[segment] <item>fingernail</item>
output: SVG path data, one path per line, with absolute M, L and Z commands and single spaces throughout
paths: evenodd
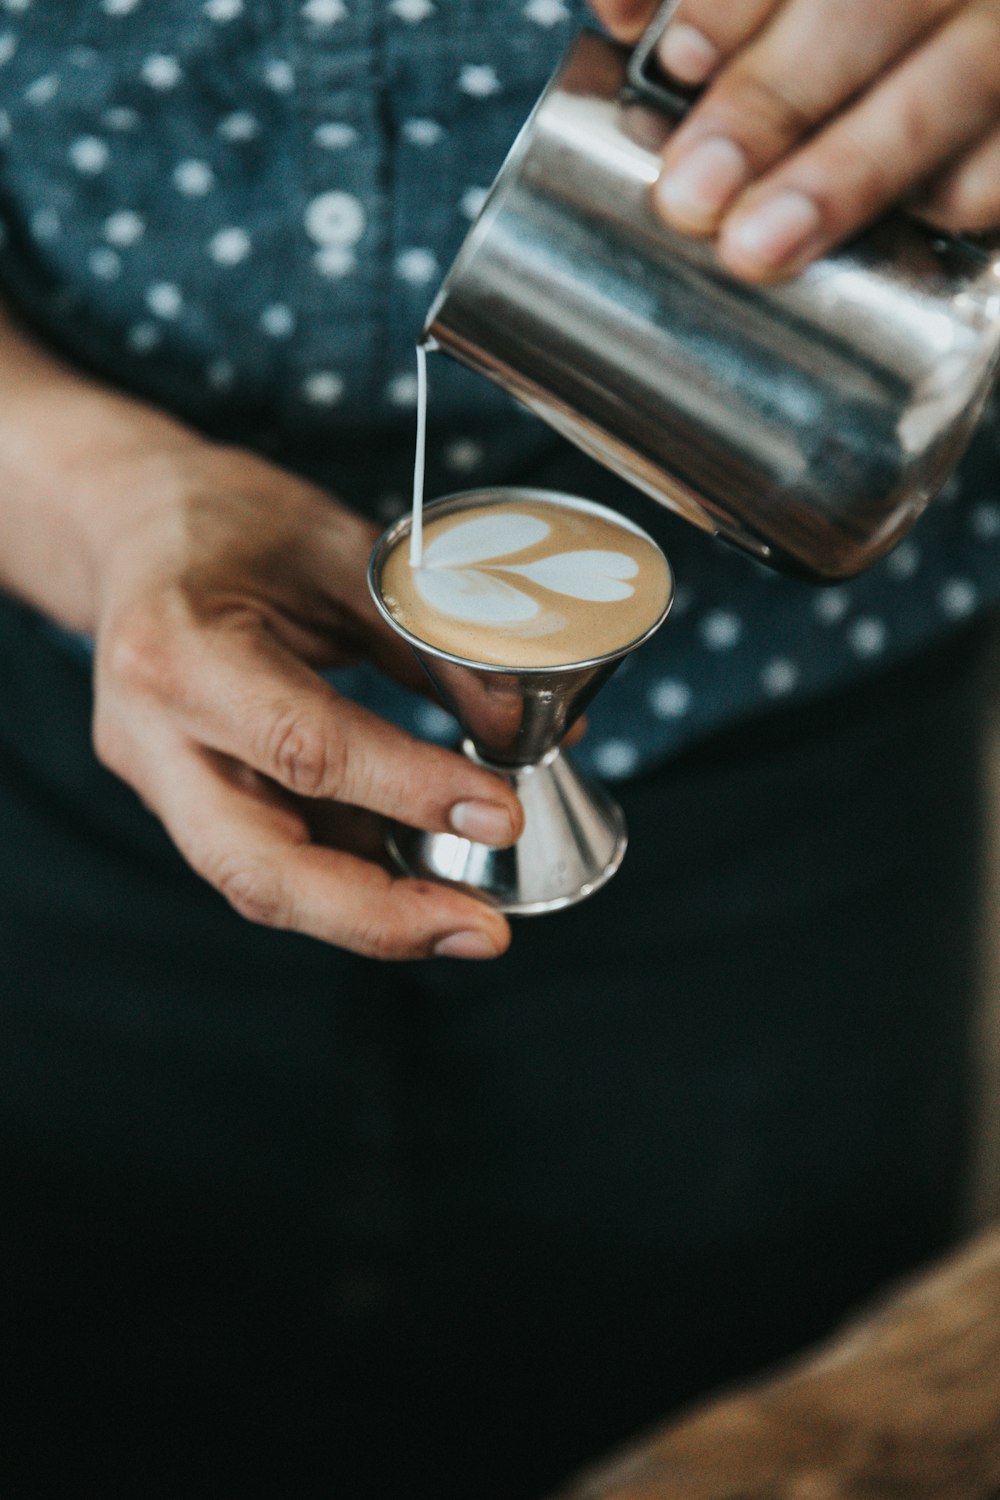
M 686 23 L 678 22 L 667 29 L 657 48 L 657 53 L 660 63 L 667 72 L 681 82 L 698 85 L 705 82 L 719 64 L 721 55 L 717 47 L 700 31 Z
M 723 137 L 710 137 L 695 145 L 678 165 L 661 177 L 655 188 L 658 203 L 666 218 L 684 229 L 704 230 L 711 228 L 732 197 L 746 182 L 749 176 L 748 163 L 742 150 L 732 141 Z
M 513 824 L 509 812 L 504 805 L 485 801 L 472 800 L 455 804 L 450 810 L 449 821 L 453 831 L 463 837 L 475 842 L 499 846 L 509 845 L 513 840 Z
M 799 191 L 786 191 L 778 194 L 724 231 L 721 243 L 723 253 L 733 252 L 740 260 L 749 262 L 763 269 L 775 269 L 800 254 L 821 228 L 822 222 L 820 211 L 812 199 Z
M 485 959 L 498 957 L 498 950 L 482 931 L 470 930 L 453 933 L 439 940 L 433 949 L 435 956 L 460 959 Z

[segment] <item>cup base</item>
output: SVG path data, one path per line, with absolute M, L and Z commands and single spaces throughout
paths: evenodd
M 525 814 L 525 829 L 517 843 L 508 849 L 497 849 L 446 833 L 429 833 L 394 822 L 386 826 L 385 846 L 396 867 L 409 876 L 437 881 L 462 889 L 508 914 L 536 915 L 573 905 L 597 891 L 616 873 L 626 850 L 627 836 L 622 810 L 601 785 L 588 781 L 558 748 L 535 764 L 522 767 L 488 767 L 505 778 L 520 798 Z M 467 743 L 462 749 L 480 764 L 486 764 Z

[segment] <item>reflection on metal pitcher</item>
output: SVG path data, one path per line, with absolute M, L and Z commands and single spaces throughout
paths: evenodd
M 668 507 L 769 561 L 824 579 L 850 576 L 884 555 L 916 519 L 956 465 L 990 391 L 1000 359 L 1000 260 L 967 241 L 937 235 L 900 216 L 884 220 L 786 285 L 751 288 L 720 269 L 710 244 L 670 232 L 653 213 L 649 194 L 673 120 L 660 97 L 628 80 L 628 52 L 590 31 L 579 37 L 515 144 L 428 315 L 423 339 L 495 381 L 587 452 Z

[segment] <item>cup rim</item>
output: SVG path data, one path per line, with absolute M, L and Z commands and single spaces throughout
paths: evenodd
M 368 589 L 376 609 L 392 630 L 418 652 L 453 664 L 499 675 L 553 676 L 603 666 L 628 655 L 656 632 L 670 613 L 676 591 L 673 570 L 662 548 L 646 531 L 629 518 L 602 504 L 564 492 L 529 486 L 495 485 L 452 493 L 424 505 L 424 519 L 446 510 L 479 506 L 514 497 L 559 505 L 600 516 L 644 538 L 661 554 L 667 572 L 667 594 L 664 606 L 655 619 L 642 633 L 621 647 L 595 657 L 551 665 L 503 665 L 465 657 L 429 643 L 402 625 L 385 605 L 379 587 L 382 566 L 388 554 L 411 528 L 412 515 L 409 511 L 390 524 L 374 544 L 367 568 Z

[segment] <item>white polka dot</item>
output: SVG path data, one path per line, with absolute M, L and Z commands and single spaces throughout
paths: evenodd
M 956 473 L 951 475 L 939 492 L 937 498 L 938 503 L 950 504 L 957 498 L 961 489 L 961 475 Z
M 347 10 L 344 0 L 306 0 L 301 8 L 303 16 L 314 25 L 321 26 L 333 25 L 345 18 Z
M 444 135 L 444 129 L 436 120 L 428 118 L 413 118 L 404 121 L 402 129 L 403 138 L 409 143 L 421 147 L 431 147 L 440 141 Z
M 152 54 L 144 62 L 140 70 L 140 76 L 147 85 L 155 89 L 163 91 L 173 89 L 181 80 L 182 70 L 176 58 L 166 54 Z
M 671 607 L 671 619 L 676 620 L 690 611 L 695 599 L 694 591 L 687 585 L 679 584 L 675 590 Z
M 682 680 L 671 678 L 664 678 L 653 684 L 649 692 L 649 706 L 655 716 L 662 719 L 674 719 L 683 717 L 689 711 L 692 695 L 690 687 Z
M 352 246 L 362 237 L 366 223 L 366 215 L 362 203 L 353 195 L 340 191 L 329 191 L 315 197 L 306 206 L 304 220 L 307 233 L 317 245 Z
M 163 336 L 161 328 L 154 323 L 146 321 L 134 325 L 127 330 L 126 339 L 127 345 L 133 352 L 141 354 L 150 352 L 160 344 Z
M 145 300 L 150 311 L 160 318 L 173 319 L 180 314 L 183 304 L 183 298 L 179 288 L 174 283 L 160 282 L 151 285 L 146 291 Z
M 8 31 L 0 34 L 0 67 L 9 62 L 16 52 L 18 43 L 14 34 Z
M 336 404 L 344 394 L 345 382 L 341 376 L 331 371 L 316 371 L 306 377 L 302 384 L 302 391 L 306 400 L 312 404 L 327 406 Z
M 921 560 L 920 550 L 912 540 L 904 540 L 886 557 L 884 566 L 888 575 L 898 581 L 905 581 L 911 578 L 918 570 Z
M 524 7 L 524 15 L 536 24 L 548 28 L 561 23 L 569 19 L 569 13 L 563 0 L 529 0 Z
M 400 278 L 414 286 L 425 286 L 435 279 L 438 274 L 438 263 L 433 251 L 422 247 L 411 247 L 400 252 L 395 261 L 395 271 Z
M 435 8 L 431 0 L 390 0 L 389 9 L 397 18 L 411 24 L 418 24 L 429 16 L 434 13 Z
M 57 237 L 61 232 L 61 220 L 59 215 L 53 208 L 41 208 L 31 216 L 30 222 L 32 233 L 36 239 L 45 240 L 51 240 Z
M 219 358 L 210 363 L 205 372 L 205 378 L 208 385 L 213 389 L 221 393 L 229 390 L 233 387 L 235 380 L 235 370 L 232 362 L 224 358 Z
M 260 325 L 265 333 L 274 338 L 285 338 L 290 336 L 294 331 L 296 324 L 295 317 L 290 307 L 284 304 L 276 303 L 263 308 L 260 318 Z
M 985 541 L 991 541 L 1000 536 L 1000 506 L 990 502 L 982 502 L 975 507 L 970 516 L 970 527 L 976 537 Z
M 187 196 L 204 196 L 213 188 L 215 181 L 214 171 L 204 160 L 188 159 L 177 164 L 172 175 L 172 180 L 176 189 Z
M 766 694 L 773 697 L 783 696 L 794 690 L 799 680 L 800 673 L 798 665 L 788 658 L 776 657 L 767 662 L 761 672 L 761 684 Z
M 9 115 L 6 110 L 0 109 L 0 140 L 6 140 L 11 135 L 11 124 Z
M 208 254 L 220 265 L 232 266 L 242 261 L 249 255 L 251 248 L 251 239 L 244 229 L 236 227 L 228 227 L 217 232 L 208 243 Z
M 107 144 L 97 137 L 87 136 L 78 138 L 72 142 L 68 150 L 69 159 L 74 167 L 80 172 L 86 175 L 94 175 L 104 170 L 107 165 L 110 153 Z
M 129 13 L 136 8 L 141 0 L 101 0 L 101 9 L 110 16 L 121 16 Z
M 4 8 L 8 11 L 14 13 L 22 13 L 30 7 L 32 0 L 3 0 Z
M 477 186 L 471 186 L 464 191 L 460 203 L 461 210 L 464 216 L 471 221 L 476 219 L 481 211 L 488 195 L 488 189 Z
M 260 123 L 250 111 L 236 111 L 223 118 L 218 125 L 218 133 L 227 141 L 235 144 L 244 143 L 254 139 L 260 133 Z
M 286 59 L 274 59 L 267 63 L 264 70 L 264 78 L 267 86 L 277 93 L 284 94 L 292 92 L 295 86 L 295 75 L 293 67 Z
M 851 601 L 849 593 L 841 587 L 828 587 L 816 592 L 813 601 L 813 610 L 817 618 L 824 624 L 837 624 L 844 618 L 849 610 Z
M 473 97 L 484 98 L 494 95 L 499 91 L 501 86 L 495 70 L 491 65 L 466 64 L 459 73 L 458 86 L 461 91 Z
M 457 438 L 446 445 L 443 451 L 443 460 L 446 467 L 455 472 L 468 473 L 482 463 L 484 456 L 484 451 L 481 444 L 470 438 Z
M 215 23 L 224 23 L 232 20 L 243 14 L 243 0 L 205 0 L 203 7 L 205 15 Z
M 441 741 L 449 741 L 457 735 L 457 725 L 455 719 L 442 708 L 435 704 L 423 701 L 417 708 L 415 716 L 418 730 L 424 736 Z
M 313 257 L 313 263 L 317 271 L 324 276 L 333 279 L 345 277 L 356 268 L 356 256 L 351 248 L 336 246 L 326 246 L 316 252 Z
M 116 279 L 120 276 L 122 268 L 121 258 L 115 250 L 105 246 L 96 248 L 89 253 L 87 258 L 88 266 L 92 273 L 100 279 L 108 281 Z
M 610 739 L 595 747 L 593 754 L 593 761 L 599 773 L 607 778 L 617 778 L 627 776 L 635 769 L 639 759 L 637 748 L 630 742 L 619 739 Z
M 938 593 L 938 601 L 943 612 L 952 619 L 965 618 L 974 611 L 978 602 L 978 592 L 975 585 L 970 580 L 962 578 L 952 578 L 945 581 Z
M 127 107 L 115 106 L 106 110 L 101 117 L 101 122 L 107 129 L 118 132 L 132 131 L 140 125 L 140 116 L 137 110 Z
M 728 610 L 719 609 L 708 612 L 700 621 L 699 632 L 706 646 L 714 650 L 722 650 L 729 649 L 736 645 L 742 634 L 742 622 L 736 614 Z
M 847 636 L 850 647 L 859 656 L 867 658 L 877 656 L 884 651 L 887 640 L 887 630 L 883 621 L 873 616 L 861 616 L 848 627 Z
M 322 123 L 316 127 L 313 136 L 315 143 L 325 149 L 332 150 L 342 150 L 353 144 L 357 136 L 355 127 L 345 122 L 332 121 Z
M 32 82 L 25 91 L 24 97 L 28 103 L 36 107 L 41 107 L 50 102 L 58 93 L 60 86 L 60 80 L 57 74 L 44 74 Z
M 105 238 L 112 244 L 119 248 L 128 248 L 137 242 L 143 235 L 145 228 L 145 221 L 140 215 L 131 210 L 118 210 L 104 221 L 103 231 Z
M 395 376 L 389 382 L 386 388 L 386 395 L 391 404 L 398 407 L 410 407 L 416 404 L 418 392 L 417 378 L 415 374 L 409 372 Z

